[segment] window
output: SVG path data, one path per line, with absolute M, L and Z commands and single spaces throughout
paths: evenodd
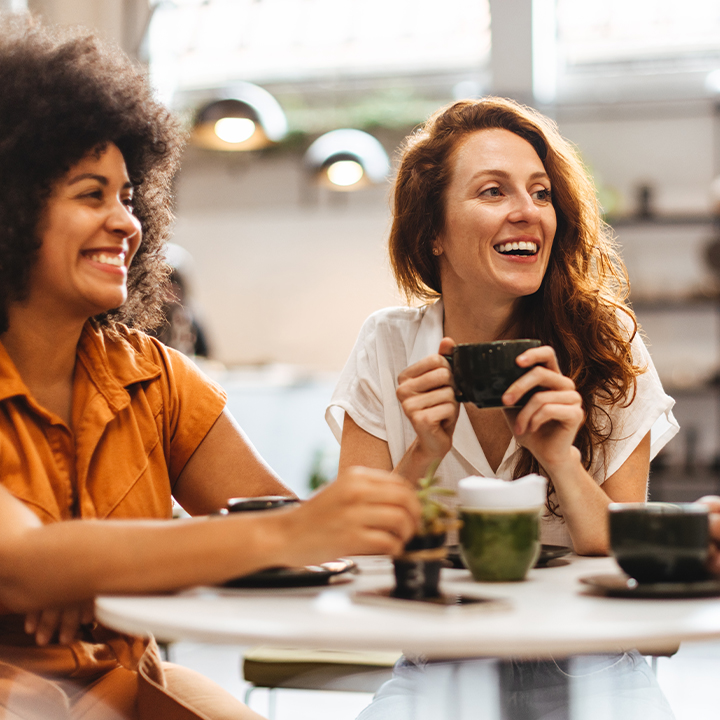
M 720 2 L 715 0 L 619 0 L 557 0 L 557 46 L 559 65 L 558 89 L 559 99 L 591 99 L 593 94 L 606 99 L 644 99 L 697 96 L 705 95 L 704 83 L 707 73 L 720 67 Z
M 148 36 L 151 76 L 166 102 L 176 93 L 228 86 L 235 80 L 244 80 L 269 87 L 282 103 L 283 86 L 288 93 L 290 84 L 311 85 L 316 96 L 326 90 L 352 89 L 355 96 L 401 86 L 405 95 L 421 96 L 440 82 L 447 99 L 451 101 L 453 84 L 477 77 L 489 64 L 490 35 L 489 0 L 447 0 L 439 5 L 436 0 L 247 0 L 178 0 L 157 3 Z M 288 115 L 292 126 L 292 107 Z M 421 81 L 423 77 L 436 80 Z

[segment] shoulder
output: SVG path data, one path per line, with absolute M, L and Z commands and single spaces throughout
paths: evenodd
M 101 329 L 94 338 L 95 352 L 101 351 L 104 355 L 110 375 L 126 387 L 133 383 L 161 379 L 163 383 L 172 386 L 188 385 L 196 389 L 200 386 L 209 386 L 215 388 L 215 383 L 205 376 L 190 358 L 175 350 L 166 346 L 157 339 L 141 331 L 122 326 L 112 333 Z
M 400 306 L 384 308 L 373 313 L 367 318 L 360 332 L 360 338 L 375 338 L 381 341 L 400 342 L 407 345 L 412 345 L 417 335 L 430 306 L 406 307 Z
M 635 318 L 629 311 L 619 307 L 616 311 L 616 318 L 619 326 L 631 350 L 633 364 L 637 369 L 638 374 L 644 373 L 652 364 L 651 358 L 644 339 L 642 331 Z
M 104 350 L 111 368 L 116 372 L 129 365 L 139 364 L 145 367 L 152 366 L 161 371 L 169 369 L 176 363 L 190 362 L 180 354 L 165 346 L 158 340 L 141 331 L 124 326 L 120 326 L 113 332 L 101 330 L 103 341 Z
M 373 328 L 397 328 L 398 330 L 420 324 L 428 306 L 417 307 L 395 306 L 381 309 L 371 314 L 364 323 L 364 327 Z
M 167 358 L 171 358 L 175 355 L 184 358 L 182 354 L 168 347 L 156 338 L 149 335 L 145 332 L 124 326 L 118 329 L 117 335 L 106 335 L 106 342 L 117 347 L 118 351 L 139 355 L 149 359 L 160 360 Z

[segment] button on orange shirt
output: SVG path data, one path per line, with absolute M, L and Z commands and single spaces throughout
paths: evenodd
M 60 418 L 36 404 L 4 348 L 0 343 L 0 484 L 34 511 L 44 523 L 74 518 L 170 518 L 172 488 L 187 462 L 223 410 L 227 400 L 223 391 L 204 376 L 189 359 L 142 333 L 126 329 L 120 338 L 111 338 L 90 321 L 85 325 L 78 347 L 73 390 L 73 428 L 69 428 Z

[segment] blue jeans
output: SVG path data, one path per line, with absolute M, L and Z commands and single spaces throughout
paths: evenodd
M 383 685 L 357 720 L 566 720 L 674 720 L 674 716 L 648 664 L 637 651 L 614 655 L 579 656 L 560 660 L 506 661 L 479 659 L 427 663 L 403 658 L 396 665 L 392 679 Z

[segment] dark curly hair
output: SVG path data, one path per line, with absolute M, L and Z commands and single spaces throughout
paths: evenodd
M 593 183 L 572 146 L 559 133 L 555 123 L 534 110 L 504 98 L 488 97 L 478 100 L 462 100 L 438 110 L 403 144 L 394 191 L 393 220 L 389 241 L 390 257 L 397 283 L 409 299 L 433 300 L 442 294 L 437 258 L 432 253 L 433 243 L 445 228 L 445 192 L 450 181 L 456 149 L 469 134 L 485 129 L 496 128 L 508 130 L 529 142 L 538 154 L 551 181 L 557 228 L 548 267 L 539 291 L 522 298 L 509 322 L 523 337 L 537 338 L 555 349 L 562 372 L 573 380 L 582 399 L 586 417 L 575 439 L 585 467 L 590 469 L 599 447 L 610 439 L 613 427 L 604 406 L 631 403 L 636 389 L 636 378 L 645 369 L 634 365 L 629 344 L 638 328 L 634 314 L 627 305 L 628 287 L 627 276 L 609 227 L 602 220 Z M 531 472 L 543 472 L 535 458 L 523 447 L 513 473 L 516 478 Z M 557 505 L 549 482 L 548 508 L 556 514 Z
M 103 43 L 87 30 L 49 29 L 30 16 L 0 16 L 0 334 L 8 329 L 8 304 L 27 298 L 29 277 L 41 243 L 35 228 L 54 183 L 89 153 L 113 143 L 121 150 L 134 188 L 134 212 L 142 224 L 143 239 L 128 273 L 128 300 L 121 306 L 96 317 L 97 322 L 112 333 L 120 323 L 142 329 L 151 328 L 162 319 L 161 309 L 168 272 L 163 251 L 172 217 L 171 184 L 186 137 L 177 119 L 155 99 L 143 68 L 132 63 L 119 48 Z

